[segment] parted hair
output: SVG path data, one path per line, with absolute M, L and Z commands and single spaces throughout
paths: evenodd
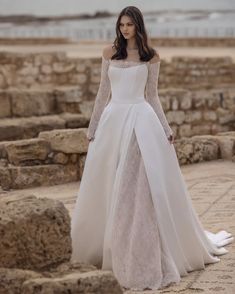
M 139 56 L 141 61 L 148 61 L 158 54 L 155 49 L 150 46 L 149 41 L 148 35 L 145 27 L 144 20 L 142 13 L 137 7 L 133 6 L 128 6 L 121 10 L 118 16 L 116 23 L 116 37 L 114 41 L 113 46 L 116 52 L 112 55 L 111 59 L 116 59 L 118 60 L 127 58 L 127 40 L 123 36 L 120 30 L 120 25 L 121 17 L 125 15 L 126 16 L 130 17 L 135 26 L 136 36 L 135 34 L 136 39 L 136 43 L 138 47 Z

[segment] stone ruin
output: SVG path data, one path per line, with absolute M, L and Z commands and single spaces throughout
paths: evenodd
M 0 55 L 0 192 L 39 186 L 46 186 L 79 181 L 82 175 L 88 144 L 86 133 L 100 77 L 100 59 L 82 59 L 68 58 L 64 53 L 24 54 L 2 53 Z M 71 264 L 70 218 L 63 203 L 32 195 L 24 195 L 14 198 L 0 193 L 0 293 L 108 293 L 122 293 L 123 291 L 110 271 L 102 271 L 93 265 L 83 264 Z M 176 136 L 175 147 L 180 164 L 188 164 L 219 159 L 235 161 L 235 114 L 234 63 L 230 58 L 175 58 L 170 61 L 162 61 L 159 85 L 159 95 L 168 120 Z

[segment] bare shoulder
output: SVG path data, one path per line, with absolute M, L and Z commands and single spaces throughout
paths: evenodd
M 155 54 L 150 60 L 151 65 L 152 63 L 156 63 L 160 61 L 160 56 L 158 51 L 157 50 Z
M 112 56 L 116 51 L 114 47 L 113 48 L 113 44 L 110 44 L 106 46 L 103 48 L 103 50 L 102 54 L 105 59 L 110 59 Z

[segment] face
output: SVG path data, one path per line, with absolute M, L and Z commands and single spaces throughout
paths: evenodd
M 120 20 L 120 24 L 119 27 L 121 32 L 125 39 L 130 39 L 134 37 L 135 35 L 135 26 L 133 22 L 129 16 L 123 15 Z

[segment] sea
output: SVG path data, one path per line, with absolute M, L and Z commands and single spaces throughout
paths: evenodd
M 235 37 L 235 0 L 157 0 L 131 1 L 121 0 L 117 1 L 111 0 L 54 0 L 50 1 L 46 0 L 0 0 L 0 37 L 24 38 L 25 37 L 51 37 L 66 38 L 77 41 L 86 40 L 112 40 L 115 35 L 115 26 L 118 13 L 126 6 L 133 5 L 139 8 L 143 14 L 147 31 L 150 37 Z M 52 17 L 47 21 L 40 21 L 40 19 L 25 22 L 22 17 L 22 21 L 15 22 L 10 19 L 3 21 L 3 17 L 10 16 L 18 16 L 19 20 L 23 15 L 33 15 L 39 17 Z M 112 14 L 111 16 L 101 17 L 89 17 L 81 19 L 72 18 L 71 16 L 85 14 L 91 16 L 95 14 L 106 12 Z M 53 17 L 66 16 L 66 19 L 58 20 Z

